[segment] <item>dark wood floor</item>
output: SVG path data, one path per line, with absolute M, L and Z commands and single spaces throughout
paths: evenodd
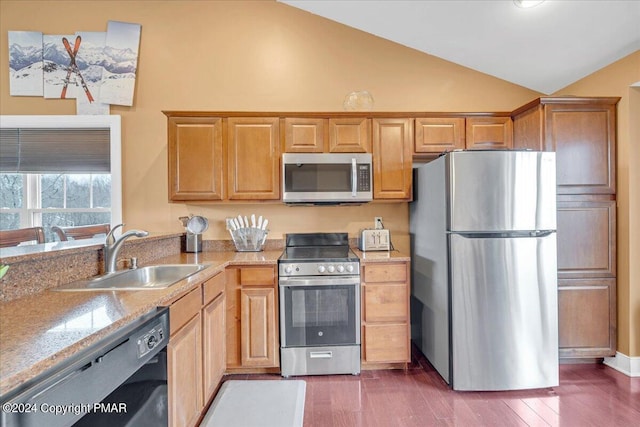
M 579 427 L 594 426 L 640 426 L 640 378 L 630 378 L 604 365 L 590 364 L 560 365 L 560 386 L 546 389 L 504 392 L 453 392 L 424 358 L 414 356 L 414 360 L 408 370 L 365 371 L 359 376 L 343 375 L 294 377 L 306 380 L 306 395 L 304 421 L 304 427 L 346 426 L 386 427 L 405 426 L 574 426 Z M 226 379 L 282 379 L 276 375 L 231 375 Z

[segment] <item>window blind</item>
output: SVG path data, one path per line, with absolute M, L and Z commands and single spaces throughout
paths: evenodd
M 1 128 L 0 133 L 0 172 L 9 173 L 89 173 L 110 172 L 110 128 Z

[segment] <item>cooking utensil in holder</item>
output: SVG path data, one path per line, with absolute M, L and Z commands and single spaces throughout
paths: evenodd
M 229 230 L 237 251 L 242 252 L 257 252 L 262 251 L 268 234 L 268 230 L 264 230 L 256 227 L 245 227 L 234 230 Z

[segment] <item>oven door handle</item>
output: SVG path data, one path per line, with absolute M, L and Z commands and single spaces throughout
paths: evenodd
M 279 286 L 318 286 L 341 285 L 360 285 L 360 280 L 359 276 L 350 276 L 344 277 L 332 277 L 312 278 L 282 277 L 279 280 Z

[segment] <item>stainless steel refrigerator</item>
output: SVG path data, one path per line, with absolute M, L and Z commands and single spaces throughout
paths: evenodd
M 410 225 L 412 252 L 411 325 L 413 341 L 453 390 L 512 390 L 558 386 L 558 338 L 555 153 L 547 152 L 489 150 L 484 151 L 454 151 L 414 169 L 414 201 L 410 203 Z

